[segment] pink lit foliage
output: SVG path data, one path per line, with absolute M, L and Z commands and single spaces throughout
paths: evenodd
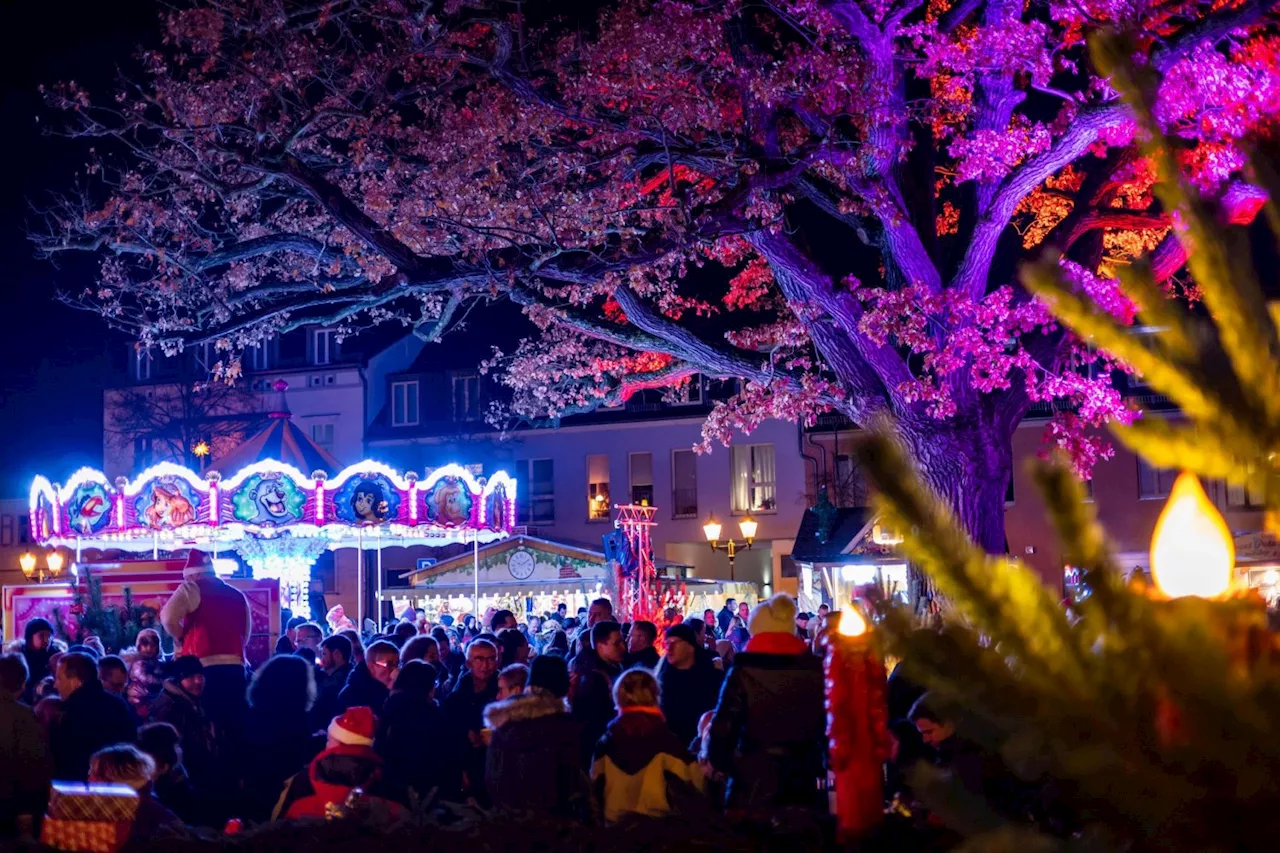
M 537 421 L 619 404 L 641 389 L 677 389 L 695 374 L 739 381 L 740 394 L 715 404 L 705 435 L 721 441 L 772 416 L 807 421 L 831 409 L 861 423 L 889 413 L 925 474 L 987 547 L 998 548 L 1013 429 L 1036 403 L 1061 411 L 1047 437 L 1072 452 L 1082 471 L 1109 451 L 1090 432 L 1108 417 L 1132 417 L 1110 385 L 1117 366 L 1058 329 L 1015 282 L 1018 261 L 1055 246 L 1080 288 L 1117 316 L 1134 317 L 1109 276 L 1136 255 L 1148 253 L 1161 280 L 1181 269 L 1185 251 L 1149 193 L 1151 173 L 1135 148 L 1133 119 L 1092 68 L 1083 39 L 1103 25 L 1137 33 L 1137 58 L 1165 74 L 1158 115 L 1178 144 L 1190 179 L 1232 222 L 1252 219 L 1262 195 L 1239 179 L 1242 143 L 1270 130 L 1280 106 L 1272 0 L 852 0 L 698 0 L 618 0 L 593 25 L 556 19 L 558 4 L 398 0 L 181 0 L 163 11 L 164 44 L 141 55 L 136 73 L 113 95 L 69 83 L 48 90 L 70 133 L 94 145 L 87 192 L 58 199 L 36 239 L 41 253 L 94 252 L 102 259 L 97 283 L 66 299 L 96 311 L 150 348 L 214 342 L 221 376 L 235 378 L 244 347 L 298 326 L 399 323 L 434 342 L 477 303 L 510 298 L 527 311 L 533 331 L 489 362 L 513 393 L 501 416 Z

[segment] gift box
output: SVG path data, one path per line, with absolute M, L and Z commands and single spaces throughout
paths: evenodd
M 54 781 L 51 786 L 47 813 L 49 817 L 61 820 L 78 821 L 96 821 L 112 823 L 119 821 L 133 821 L 138 808 L 139 800 L 137 793 L 127 785 L 98 783 L 89 784 L 74 782 Z
M 40 840 L 43 844 L 68 853 L 117 853 L 128 839 L 131 827 L 131 821 L 101 821 L 71 820 L 46 817 L 43 823 Z

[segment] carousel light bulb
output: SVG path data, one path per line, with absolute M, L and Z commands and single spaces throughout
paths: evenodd
M 837 631 L 839 635 L 853 637 L 860 636 L 866 633 L 868 629 L 867 622 L 857 608 L 852 606 L 841 612 Z
M 1159 591 L 1172 598 L 1191 596 L 1213 598 L 1225 594 L 1230 586 L 1235 563 L 1234 542 L 1224 519 L 1207 497 L 1196 475 L 1184 471 L 1175 481 L 1166 505 L 1155 526 L 1150 553 L 1153 580 Z

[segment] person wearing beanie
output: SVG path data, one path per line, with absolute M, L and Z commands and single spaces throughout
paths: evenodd
M 666 645 L 664 657 L 658 664 L 655 673 L 661 689 L 661 708 L 671 729 L 683 744 L 688 744 L 696 737 L 698 721 L 704 713 L 714 708 L 719 695 L 724 674 L 716 668 L 710 655 L 699 654 L 697 630 L 689 624 L 679 624 L 668 628 L 665 634 Z
M 779 594 L 758 604 L 749 615 L 748 626 L 751 636 L 726 675 L 707 742 L 707 756 L 714 768 L 728 776 L 727 805 L 731 811 L 756 815 L 781 808 L 802 807 L 824 812 L 827 808 L 826 794 L 819 790 L 818 781 L 825 778 L 826 727 L 822 661 L 809 652 L 806 642 L 796 635 L 796 602 L 787 594 Z
M 49 664 L 55 650 L 52 640 L 54 628 L 48 620 L 41 617 L 36 617 L 25 623 L 24 638 L 20 651 L 27 665 L 28 675 L 27 687 L 21 700 L 28 705 L 34 704 L 34 692 L 37 685 L 45 678 L 54 675 Z
M 214 764 L 217 753 L 213 726 L 204 708 L 203 699 L 206 688 L 205 668 L 198 657 L 190 655 L 176 657 L 164 667 L 165 678 L 161 691 L 152 704 L 151 720 L 171 724 L 179 733 L 184 754 L 184 763 L 190 780 L 198 791 L 207 792 L 215 785 Z
M 589 785 L 581 752 L 581 724 L 569 715 L 565 698 L 569 688 L 569 674 L 564 659 L 552 656 L 541 656 L 532 661 L 528 685 L 522 693 L 487 706 L 484 711 L 484 724 L 491 732 L 485 767 L 485 788 L 495 808 L 527 811 L 567 818 L 585 818 L 589 811 Z
M 205 689 L 202 702 L 205 711 L 227 749 L 234 751 L 239 741 L 246 709 L 245 695 L 247 686 L 245 648 L 252 630 L 252 614 L 248 601 L 242 592 L 215 575 L 211 558 L 202 551 L 191 549 L 183 574 L 183 582 L 162 607 L 160 615 L 161 624 L 179 646 L 174 655 L 198 657 L 204 668 Z
M 326 748 L 288 781 L 272 815 L 272 819 L 327 818 L 330 807 L 341 807 L 357 788 L 364 793 L 368 805 L 398 814 L 402 808 L 384 796 L 382 760 L 373 748 L 379 721 L 373 711 L 366 706 L 354 706 L 334 718 L 328 726 Z

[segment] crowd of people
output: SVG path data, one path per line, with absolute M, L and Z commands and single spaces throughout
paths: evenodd
M 687 802 L 751 818 L 791 808 L 826 814 L 826 723 L 820 643 L 830 615 L 797 613 L 795 600 L 780 594 L 751 607 L 729 600 L 721 610 L 686 619 L 667 612 L 661 627 L 645 620 L 621 625 L 604 597 L 570 617 L 564 604 L 542 617 L 502 610 L 432 624 L 413 610 L 377 633 L 289 619 L 274 655 L 254 672 L 244 662 L 248 606 L 239 592 L 216 577 L 204 556 L 194 552 L 184 582 L 160 617 L 178 649 L 167 659 L 156 631 L 142 631 L 134 647 L 112 655 L 91 639 L 66 649 L 43 618 L 28 622 L 23 640 L 0 662 L 0 758 L 0 834 L 28 833 L 42 811 L 50 779 L 123 782 L 147 799 L 146 819 L 135 822 L 135 836 L 184 825 L 220 831 L 231 819 L 246 824 L 329 814 L 355 796 L 392 814 L 430 802 L 458 802 L 611 823 L 630 813 L 660 815 Z M 914 760 L 928 751 L 969 771 L 970 755 L 922 696 L 898 679 L 889 692 L 895 723 L 895 757 Z M 980 766 L 974 784 L 988 787 L 991 776 Z

